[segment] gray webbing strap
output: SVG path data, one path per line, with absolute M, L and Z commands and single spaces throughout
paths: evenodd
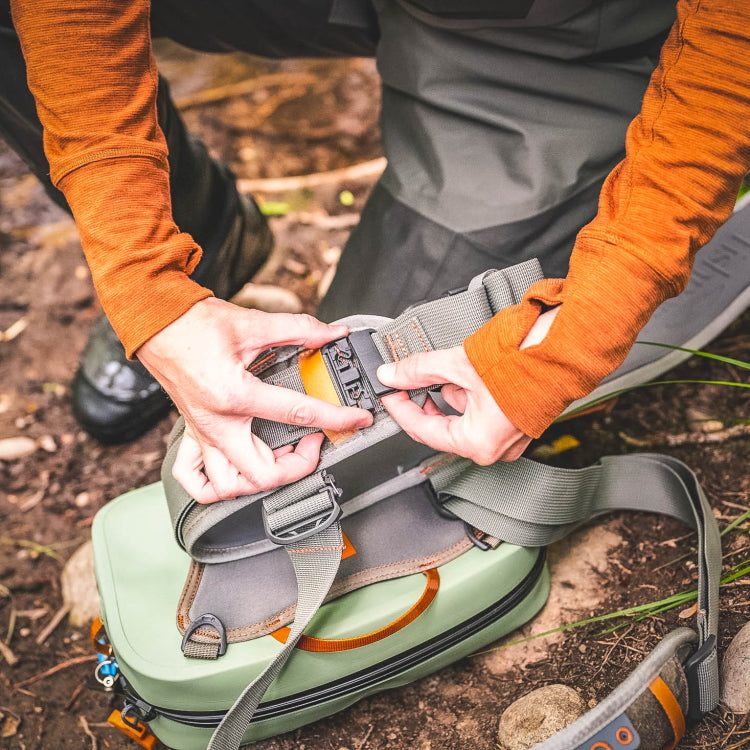
M 377 328 L 373 338 L 378 349 L 386 362 L 396 361 L 415 353 L 460 346 L 466 338 L 475 332 L 503 308 L 519 303 L 528 288 L 543 277 L 539 263 L 535 259 L 501 270 L 489 271 L 473 279 L 466 290 L 445 296 L 410 308 L 393 321 Z
M 229 710 L 211 737 L 207 750 L 238 750 L 242 743 L 243 737 L 260 702 L 268 687 L 280 672 L 292 653 L 303 631 L 322 604 L 333 582 L 339 567 L 343 545 L 340 523 L 335 523 L 326 529 L 304 540 L 304 544 L 298 548 L 286 547 L 294 568 L 298 587 L 298 599 L 295 618 L 286 642 L 268 666 L 253 682 L 248 685 Z
M 480 467 L 464 459 L 440 462 L 428 473 L 437 494 L 445 497 L 445 507 L 470 524 L 499 538 L 523 546 L 542 546 L 562 538 L 584 521 L 613 510 L 636 510 L 659 513 L 675 517 L 698 531 L 699 609 L 698 618 L 701 641 L 717 631 L 718 603 L 718 584 L 721 568 L 721 550 L 719 533 L 709 505 L 693 473 L 682 462 L 668 456 L 653 454 L 638 454 L 628 456 L 606 457 L 596 464 L 580 469 L 561 469 L 522 459 L 512 462 L 498 462 L 488 467 Z
M 700 648 L 706 644 L 706 652 L 692 665 L 690 677 L 696 682 L 698 704 L 693 713 L 704 713 L 714 709 L 719 699 L 718 661 L 715 641 L 718 631 L 718 599 L 721 570 L 721 541 L 717 525 L 707 500 L 694 474 L 685 464 L 669 456 L 653 454 L 605 457 L 596 465 L 574 470 L 551 467 L 523 459 L 508 463 L 499 462 L 489 467 L 479 467 L 463 459 L 425 462 L 430 466 L 429 479 L 447 509 L 475 527 L 504 540 L 523 546 L 542 546 L 562 538 L 584 521 L 613 510 L 636 510 L 670 515 L 697 530 L 698 602 L 696 617 Z

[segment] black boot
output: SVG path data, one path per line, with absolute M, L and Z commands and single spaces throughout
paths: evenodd
M 169 412 L 172 403 L 158 383 L 137 360 L 127 360 L 123 346 L 104 315 L 92 327 L 79 367 L 72 384 L 72 410 L 81 427 L 102 443 L 114 444 L 132 441 L 149 430 Z M 266 220 L 253 200 L 233 191 L 235 198 L 219 223 L 225 234 L 225 239 L 213 252 L 207 248 L 192 278 L 213 291 L 218 298 L 227 299 L 237 292 L 259 270 L 271 251 L 273 239 Z

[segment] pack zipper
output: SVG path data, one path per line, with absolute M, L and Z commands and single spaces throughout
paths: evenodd
M 438 655 L 467 639 L 477 634 L 514 609 L 533 589 L 542 575 L 546 558 L 546 548 L 540 548 L 533 566 L 525 578 L 508 594 L 478 614 L 429 640 L 383 662 L 337 680 L 300 693 L 260 704 L 251 723 L 273 718 L 316 705 L 362 690 L 389 679 L 394 678 L 425 661 Z M 200 727 L 217 727 L 227 711 L 185 711 L 154 706 L 139 697 L 120 673 L 120 689 L 127 702 L 132 702 L 152 720 L 156 715 L 187 726 Z

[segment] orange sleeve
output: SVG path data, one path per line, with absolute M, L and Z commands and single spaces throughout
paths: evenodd
M 571 402 L 586 395 L 622 362 L 639 332 L 662 301 L 679 293 L 687 283 L 695 254 L 730 215 L 742 178 L 750 169 L 750 5 L 729 0 L 685 0 L 678 4 L 678 17 L 662 50 L 660 62 L 646 91 L 641 111 L 627 131 L 625 158 L 608 177 L 601 192 L 597 217 L 578 234 L 566 279 L 547 280 L 532 286 L 521 304 L 502 311 L 464 343 L 468 357 L 509 419 L 525 433 L 536 438 Z M 519 351 L 519 345 L 544 307 L 563 303 L 544 341 Z
M 27 65 L 28 79 L 44 129 L 44 144 L 53 183 L 63 191 L 77 222 L 83 246 L 102 305 L 130 356 L 148 339 L 210 293 L 187 277 L 199 262 L 201 251 L 190 236 L 179 232 L 172 218 L 166 143 L 156 119 L 157 72 L 151 49 L 148 0 L 11 0 L 13 18 Z

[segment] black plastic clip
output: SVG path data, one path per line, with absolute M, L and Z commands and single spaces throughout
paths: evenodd
M 153 706 L 140 699 L 136 699 L 131 697 L 125 703 L 121 712 L 121 718 L 124 724 L 136 730 L 142 730 L 141 722 L 147 723 L 155 719 L 158 714 Z
M 440 498 L 439 494 L 434 488 L 430 481 L 426 482 L 426 486 L 431 504 L 439 516 L 448 520 L 460 520 L 458 516 L 444 506 L 444 503 L 452 497 L 447 495 L 444 500 Z
M 184 653 L 190 638 L 195 631 L 201 627 L 210 627 L 216 630 L 219 635 L 219 646 L 217 658 L 224 655 L 227 650 L 227 636 L 225 627 L 221 620 L 216 616 L 209 613 L 205 613 L 191 622 L 187 628 L 182 640 L 181 649 Z
M 372 338 L 375 329 L 365 329 L 351 332 L 348 337 L 338 339 L 323 346 L 320 351 L 326 363 L 341 401 L 342 405 L 357 407 L 373 411 L 375 407 L 370 392 L 379 398 L 397 390 L 384 385 L 377 379 L 376 370 L 384 361 Z
M 428 496 L 433 507 L 439 516 L 448 520 L 462 521 L 467 536 L 474 546 L 483 551 L 491 550 L 491 545 L 484 542 L 482 538 L 477 536 L 478 530 L 468 522 L 461 519 L 449 509 L 445 507 L 444 503 L 454 497 L 445 493 L 443 500 L 428 480 L 427 485 Z
M 484 532 L 478 529 L 467 522 L 464 522 L 464 526 L 467 536 L 474 546 L 483 551 L 487 551 L 491 549 L 491 545 L 484 541 L 481 537 L 476 535 L 478 533 L 484 536 Z
M 269 540 L 278 545 L 287 545 L 300 541 L 328 528 L 342 516 L 342 510 L 337 500 L 343 492 L 336 484 L 334 476 L 323 471 L 322 476 L 324 485 L 317 493 L 327 495 L 331 507 L 312 516 L 293 522 L 275 530 L 270 529 L 268 518 L 264 508 L 263 515 L 263 521 L 266 535 Z

